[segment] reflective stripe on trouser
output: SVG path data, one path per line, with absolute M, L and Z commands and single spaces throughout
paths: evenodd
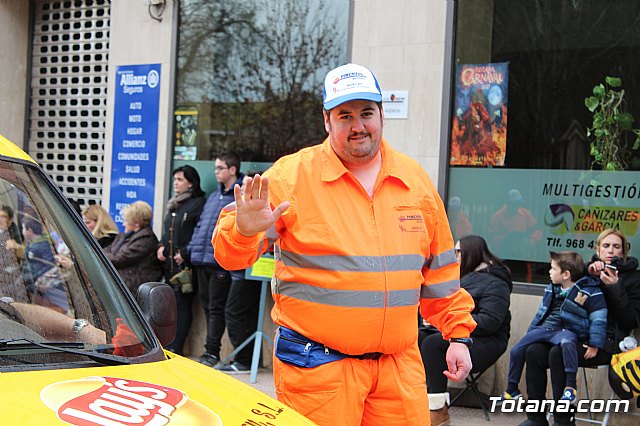
M 424 368 L 417 345 L 413 345 L 402 353 L 384 356 L 377 360 L 362 360 L 349 358 L 312 368 L 299 368 L 282 362 L 274 356 L 274 380 L 278 399 L 320 425 L 342 425 L 346 426 L 369 425 L 428 426 L 430 421 Z

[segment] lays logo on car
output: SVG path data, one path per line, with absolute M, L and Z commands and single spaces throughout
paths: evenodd
M 220 417 L 210 409 L 189 398 L 185 393 L 179 390 L 146 382 L 110 377 L 87 377 L 82 379 L 58 382 L 48 385 L 41 391 L 40 396 L 45 405 L 57 413 L 59 419 L 73 425 L 81 426 L 96 425 L 112 426 L 137 425 L 160 426 L 170 424 L 191 425 L 195 424 L 222 425 Z

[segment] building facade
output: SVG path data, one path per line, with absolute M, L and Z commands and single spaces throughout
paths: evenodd
M 544 1 L 504 0 L 340 0 L 303 2 L 250 0 L 218 1 L 192 0 L 0 0 L 0 74 L 0 132 L 30 153 L 52 176 L 67 196 L 83 205 L 99 203 L 109 207 L 114 217 L 128 200 L 144 199 L 154 206 L 154 230 L 160 231 L 164 205 L 171 194 L 171 170 L 187 161 L 200 169 L 207 192 L 215 187 L 211 165 L 218 152 L 231 149 L 242 153 L 244 170 L 262 171 L 280 156 L 324 139 L 321 115 L 321 85 L 325 71 L 346 62 L 357 62 L 373 69 L 384 91 L 385 136 L 394 147 L 417 160 L 432 177 L 448 207 L 455 238 L 474 232 L 484 236 L 498 255 L 508 260 L 518 285 L 512 299 L 514 341 L 525 331 L 538 303 L 541 285 L 547 283 L 549 250 L 577 250 L 588 260 L 594 252 L 594 239 L 605 226 L 623 229 L 632 242 L 631 255 L 640 256 L 637 228 L 640 211 L 640 163 L 634 131 L 623 131 L 615 148 L 619 156 L 605 157 L 608 145 L 593 138 L 605 130 L 595 127 L 588 99 L 617 87 L 618 78 L 626 95 L 619 103 L 626 129 L 640 128 L 638 121 L 640 82 L 637 72 L 640 6 L 637 1 L 577 0 Z M 496 392 L 504 385 L 505 359 L 491 385 Z

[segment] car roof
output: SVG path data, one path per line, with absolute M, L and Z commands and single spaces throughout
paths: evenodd
M 0 135 L 0 155 L 17 159 L 24 160 L 36 163 L 32 158 L 21 149 L 1 134 Z

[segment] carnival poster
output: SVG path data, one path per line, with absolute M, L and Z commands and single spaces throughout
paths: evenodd
M 459 64 L 456 72 L 455 95 L 455 114 L 452 122 L 450 160 L 450 165 L 458 165 L 484 167 L 504 166 L 505 160 L 507 140 L 508 104 L 508 62 L 502 63 L 476 64 Z

